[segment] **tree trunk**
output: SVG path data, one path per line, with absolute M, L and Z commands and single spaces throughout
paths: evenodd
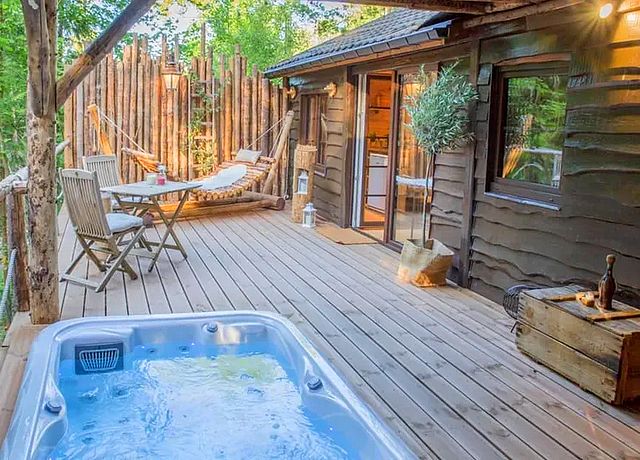
M 41 117 L 37 117 L 32 113 L 28 113 L 28 162 L 29 176 L 27 193 L 28 198 L 30 243 L 29 266 L 30 300 L 32 323 L 37 324 L 47 324 L 57 321 L 59 314 L 57 234 L 55 194 L 55 113 L 53 105 Z
M 59 318 L 58 280 L 57 229 L 55 198 L 55 156 L 56 78 L 56 23 L 57 15 L 56 0 L 23 0 L 22 4 L 29 53 L 27 95 L 27 163 L 29 174 L 27 190 L 28 198 L 30 246 L 29 251 L 29 273 L 30 303 L 32 310 L 32 322 L 36 324 L 52 323 Z
M 421 241 L 421 247 L 424 248 L 429 235 L 428 236 L 430 226 L 429 187 L 430 176 L 434 175 L 433 174 L 433 170 L 435 165 L 435 154 L 431 154 L 427 164 L 425 182 L 425 193 L 423 201 L 422 226 Z

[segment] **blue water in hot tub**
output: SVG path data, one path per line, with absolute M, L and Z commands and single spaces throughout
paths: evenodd
M 304 408 L 297 382 L 296 371 L 269 341 L 257 341 L 247 345 L 231 346 L 166 344 L 156 347 L 138 347 L 125 358 L 125 370 L 99 374 L 76 375 L 74 360 L 61 361 L 58 383 L 67 405 L 69 427 L 51 455 L 51 459 L 328 459 L 359 458 L 356 447 L 336 429 L 322 417 Z

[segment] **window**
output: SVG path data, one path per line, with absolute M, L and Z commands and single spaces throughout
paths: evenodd
M 495 89 L 497 110 L 493 133 L 498 133 L 489 164 L 489 173 L 492 177 L 491 191 L 554 203 L 560 183 L 566 107 L 568 72 L 566 64 L 562 63 L 557 65 L 520 67 L 513 69 L 504 69 L 499 72 Z
M 317 147 L 316 160 L 316 172 L 324 175 L 326 164 L 326 148 L 328 135 L 327 120 L 328 94 L 307 94 L 301 96 L 301 129 L 300 142 L 305 145 L 312 145 Z

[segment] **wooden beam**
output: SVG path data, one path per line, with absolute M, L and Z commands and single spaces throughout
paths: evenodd
M 76 87 L 121 39 L 126 33 L 140 18 L 146 14 L 155 2 L 155 0 L 132 0 L 129 4 L 122 12 L 98 38 L 88 46 L 84 53 L 78 57 L 70 67 L 57 82 L 56 109 L 60 108 Z M 23 0 L 23 3 L 27 3 L 31 0 Z
M 460 260 L 458 284 L 464 287 L 469 286 L 469 275 L 471 255 L 471 246 L 473 215 L 475 196 L 475 172 L 476 160 L 475 156 L 476 144 L 475 138 L 465 149 L 466 158 L 465 179 L 465 185 L 462 203 L 462 212 L 463 216 L 462 221 L 461 236 L 459 256 Z M 471 44 L 470 50 L 469 67 L 469 76 L 470 84 L 477 89 L 479 71 L 480 45 L 480 40 L 474 40 Z M 470 118 L 470 122 L 475 133 L 475 123 L 477 102 L 475 101 L 470 104 L 469 110 Z
M 25 224 L 24 195 L 14 188 L 13 192 L 6 198 L 8 229 L 8 246 L 11 251 L 16 250 L 16 254 L 14 270 L 14 289 L 18 311 L 30 311 L 29 300 L 28 271 L 28 255 Z
M 584 3 L 584 0 L 553 0 L 546 2 L 537 4 L 486 15 L 468 20 L 463 22 L 463 28 L 470 28 L 486 24 L 508 21 L 526 16 L 534 15 L 557 10 Z
M 383 6 L 388 7 L 396 7 L 409 8 L 441 12 L 446 13 L 456 13 L 471 14 L 475 15 L 484 14 L 491 11 L 492 2 L 477 0 L 473 1 L 455 0 L 426 0 L 424 1 L 414 0 L 334 0 L 339 3 L 362 4 Z

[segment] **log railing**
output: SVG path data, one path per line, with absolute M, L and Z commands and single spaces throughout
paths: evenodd
M 28 277 L 28 253 L 25 204 L 28 176 L 28 167 L 24 167 L 0 180 L 0 202 L 3 215 L 0 218 L 6 222 L 5 232 L 2 236 L 2 245 L 7 248 L 7 261 L 3 269 L 3 278 L 4 286 L 0 302 L 0 317 L 10 319 L 12 315 L 14 308 L 18 311 L 30 311 Z M 69 144 L 69 141 L 64 141 L 56 146 L 55 155 L 61 154 Z

